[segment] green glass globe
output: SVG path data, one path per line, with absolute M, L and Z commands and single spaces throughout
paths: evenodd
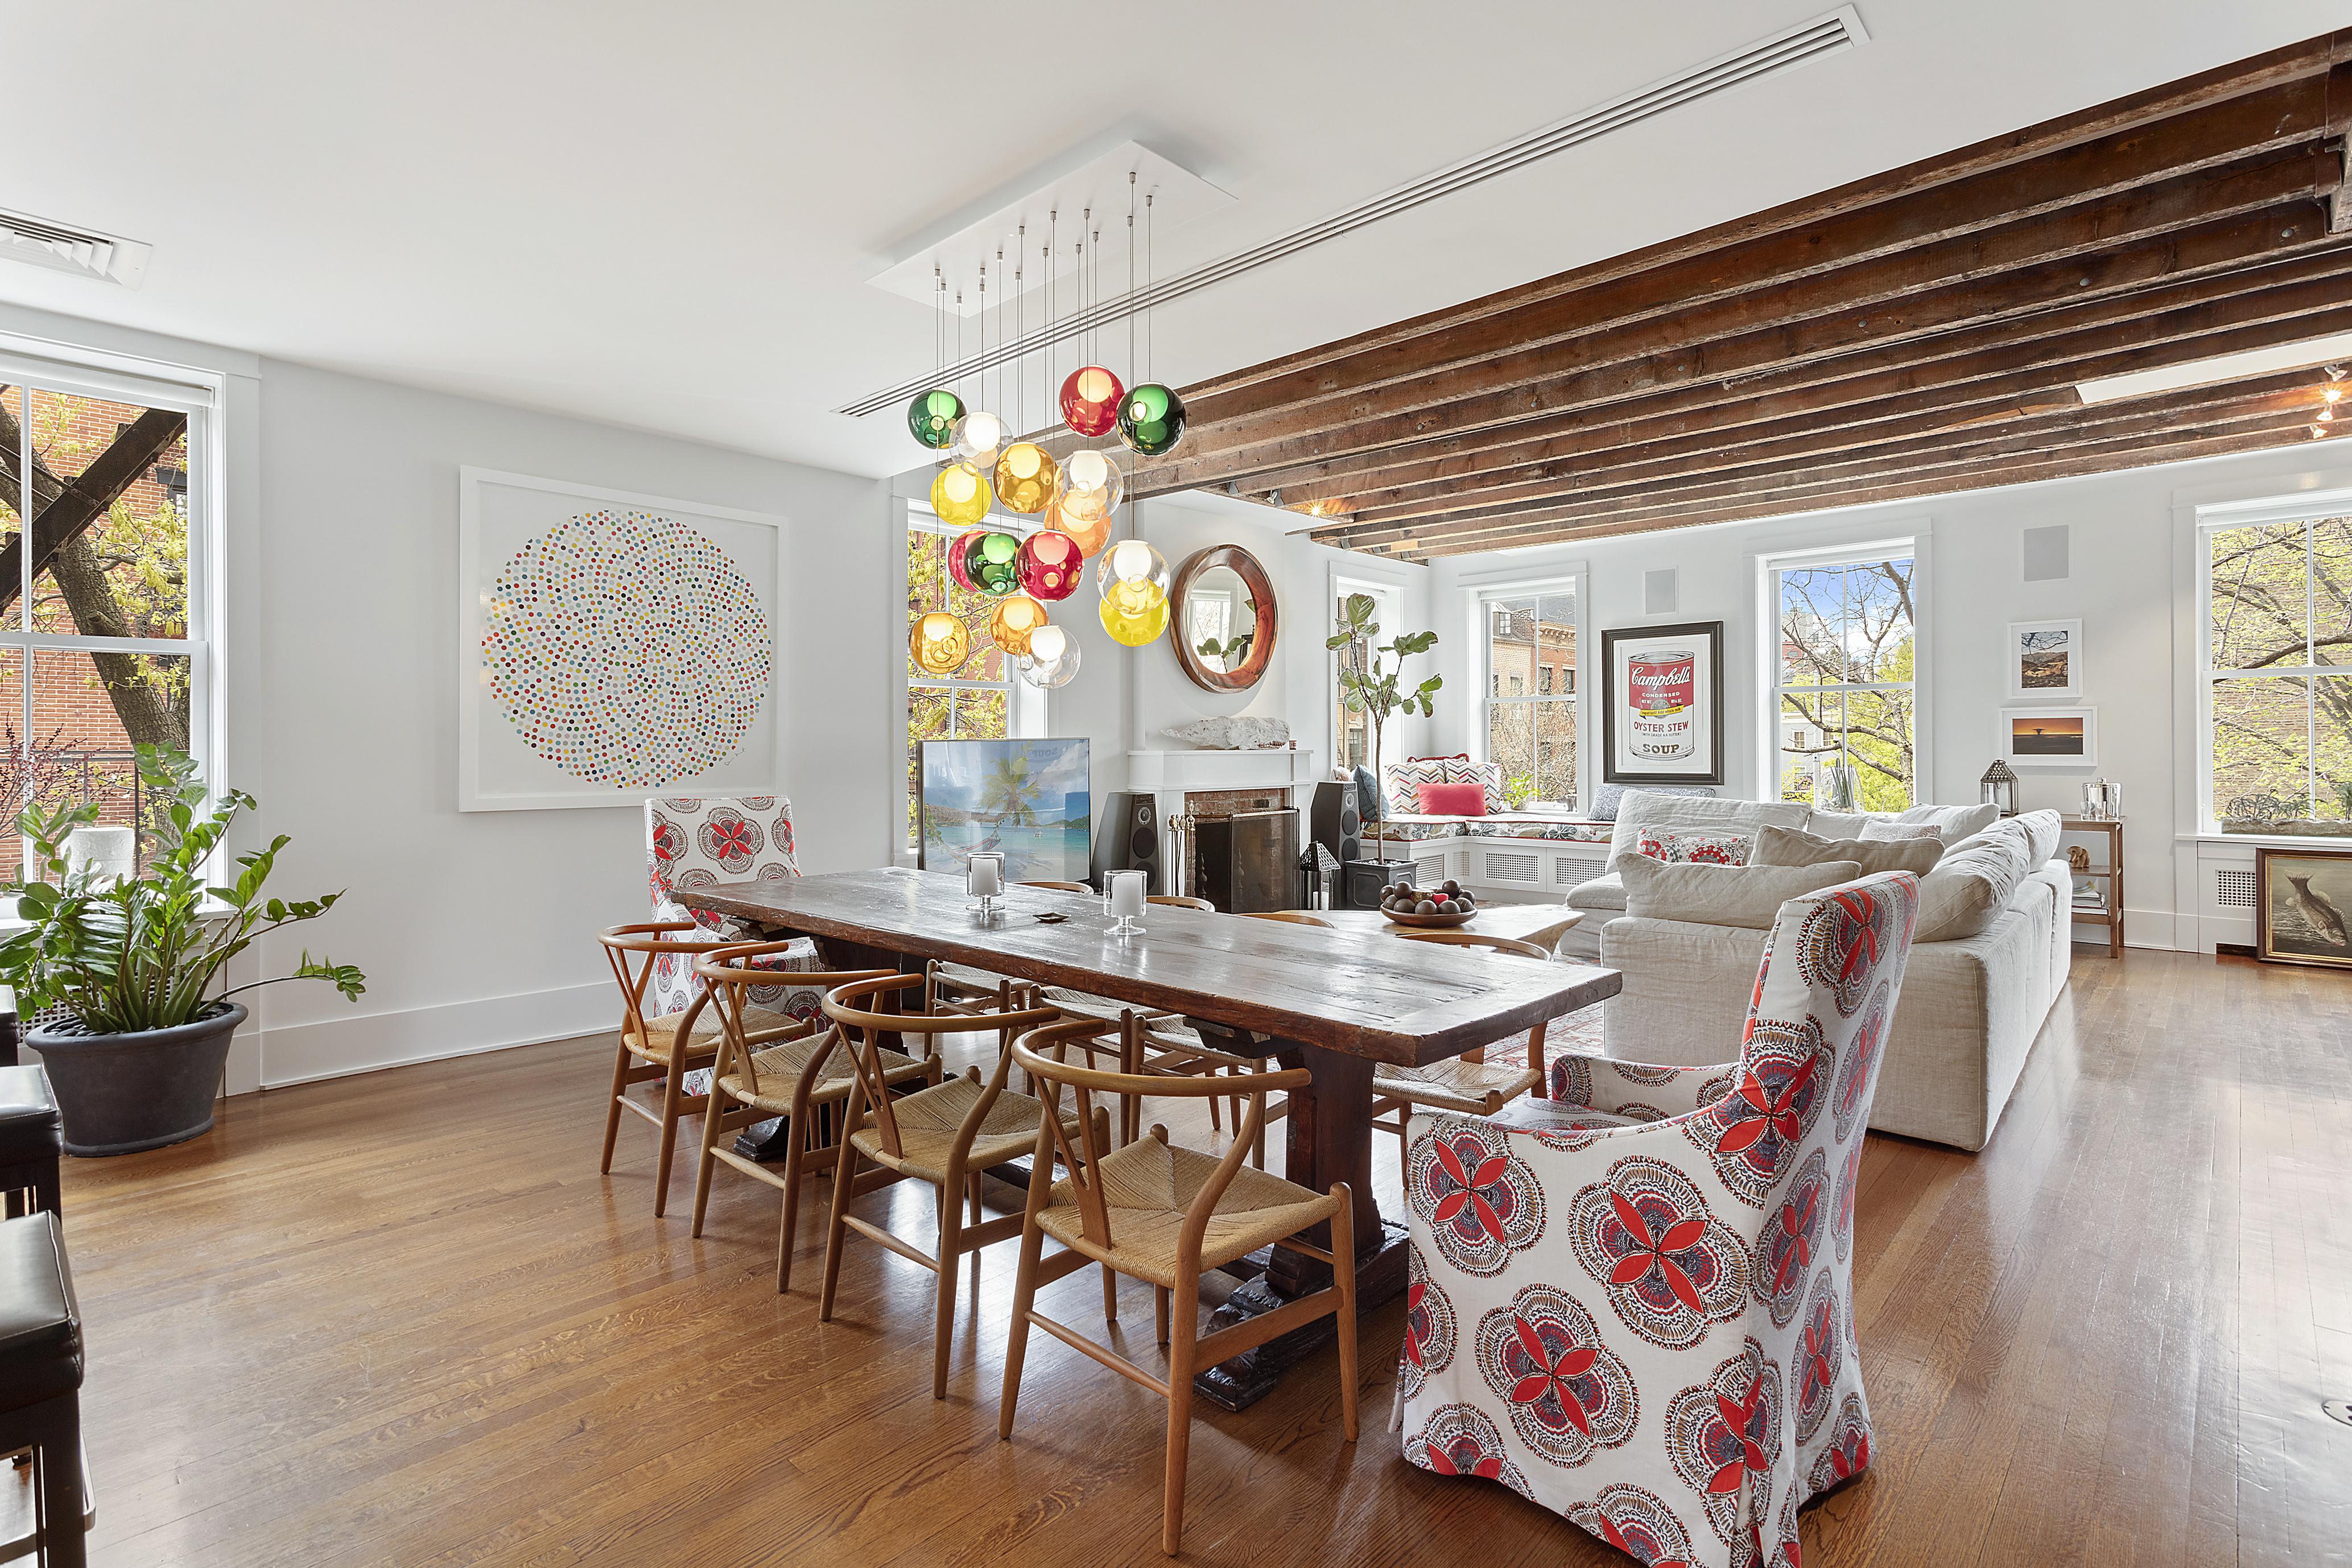
M 930 449 L 944 449 L 953 444 L 955 424 L 964 415 L 964 406 L 954 394 L 944 389 L 933 389 L 918 395 L 909 405 L 907 416 L 910 432 L 919 443 Z
M 1160 456 L 1172 449 L 1182 439 L 1187 412 L 1174 390 L 1161 384 L 1146 384 L 1131 389 L 1118 406 L 1118 427 L 1122 443 L 1142 456 Z

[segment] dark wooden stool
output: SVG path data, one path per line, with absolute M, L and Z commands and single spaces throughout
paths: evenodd
M 86 1559 L 79 1390 L 83 1381 L 83 1354 L 79 1316 L 58 1216 L 52 1212 L 0 1221 L 0 1454 L 30 1447 L 37 1468 L 40 1560 L 46 1568 L 83 1568 Z
M 37 1066 L 0 1067 L 0 1215 L 12 1218 L 37 1211 L 60 1214 L 59 1163 L 63 1146 L 60 1112 L 44 1069 Z

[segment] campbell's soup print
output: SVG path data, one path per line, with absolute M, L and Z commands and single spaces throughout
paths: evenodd
M 1696 656 L 1690 650 L 1664 650 L 1631 655 L 1628 667 L 1629 701 L 1633 710 L 1628 724 L 1629 747 L 1633 757 L 1654 760 L 1675 760 L 1695 754 Z

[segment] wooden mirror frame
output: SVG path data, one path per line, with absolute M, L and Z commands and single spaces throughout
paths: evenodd
M 1261 563 L 1244 548 L 1228 544 L 1202 549 L 1187 558 L 1178 571 L 1171 597 L 1175 626 L 1175 651 L 1183 672 L 1197 687 L 1213 691 L 1244 691 L 1255 686 L 1265 677 L 1276 641 L 1278 616 L 1275 591 Z M 1223 565 L 1239 574 L 1255 605 L 1251 654 L 1236 671 L 1223 672 L 1209 669 L 1190 645 L 1184 611 L 1188 595 L 1199 578 L 1208 570 Z

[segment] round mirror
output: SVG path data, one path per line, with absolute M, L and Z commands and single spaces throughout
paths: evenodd
M 1173 590 L 1179 660 L 1189 679 L 1205 689 L 1224 691 L 1244 690 L 1256 684 L 1268 667 L 1276 638 L 1276 615 L 1274 590 L 1260 563 L 1245 550 L 1227 544 L 1199 552 L 1185 561 L 1178 574 Z

